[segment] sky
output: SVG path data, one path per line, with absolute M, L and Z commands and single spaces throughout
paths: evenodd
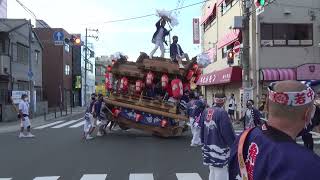
M 155 13 L 157 9 L 163 9 L 168 10 L 175 9 L 179 0 L 91 0 L 19 0 L 26 6 L 35 13 L 38 19 L 43 19 L 51 28 L 63 28 L 70 33 L 80 33 L 84 36 L 85 28 L 99 29 L 99 40 L 97 41 L 91 38 L 87 41 L 93 43 L 95 50 L 97 56 L 114 54 L 116 52 L 122 52 L 129 56 L 129 61 L 135 61 L 141 52 L 150 53 L 154 46 L 151 42 L 152 36 L 156 29 L 155 24 L 159 18 L 154 16 L 128 21 L 112 23 L 105 23 L 108 21 L 146 15 Z M 179 35 L 179 43 L 184 51 L 192 57 L 200 53 L 201 49 L 200 45 L 194 45 L 193 40 L 192 19 L 200 17 L 202 4 L 182 9 L 178 17 L 179 25 L 173 28 L 171 35 Z M 33 18 L 14 0 L 8 0 L 8 18 L 24 18 L 28 19 Z M 180 0 L 184 1 L 183 6 L 200 2 L 203 0 Z M 96 35 L 94 31 L 88 34 Z M 159 50 L 155 56 L 160 56 Z

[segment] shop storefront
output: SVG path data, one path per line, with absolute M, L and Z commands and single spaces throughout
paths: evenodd
M 210 73 L 205 74 L 200 77 L 197 83 L 197 85 L 203 86 L 203 93 L 209 105 L 212 105 L 215 94 L 218 93 L 222 92 L 226 94 L 228 98 L 232 92 L 235 96 L 236 100 L 239 108 L 241 97 L 240 91 L 242 84 L 242 70 L 239 66 L 235 66 L 233 67 L 229 67 L 218 71 L 214 71 Z
M 267 68 L 261 70 L 260 78 L 261 88 L 261 96 L 265 96 L 267 95 L 268 87 L 271 82 L 287 80 L 297 80 L 296 69 L 294 68 Z

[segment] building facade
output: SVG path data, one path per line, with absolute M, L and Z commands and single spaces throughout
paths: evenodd
M 61 28 L 36 28 L 35 31 L 44 47 L 44 50 L 42 55 L 43 61 L 43 84 L 48 102 L 49 107 L 58 107 L 65 108 L 71 105 L 72 101 L 72 67 L 72 47 L 67 44 L 63 43 L 60 45 L 55 45 L 53 38 L 54 32 L 62 32 L 64 35 L 64 37 L 69 37 L 71 36 L 68 32 Z
M 43 81 L 42 70 L 42 59 L 43 47 L 39 40 L 38 36 L 32 31 L 29 39 L 30 30 L 32 30 L 29 25 L 29 21 L 22 19 L 0 19 L 0 94 L 0 112 L 1 114 L 0 118 L 4 121 L 16 120 L 16 113 L 13 109 L 10 100 L 11 92 L 24 91 L 30 91 L 30 87 L 34 89 L 35 93 L 34 99 L 35 115 L 43 113 L 43 111 L 47 111 L 47 105 L 43 102 L 43 93 L 42 85 Z M 30 69 L 29 53 L 31 47 L 31 68 Z
M 72 88 L 73 86 L 73 96 L 72 105 L 75 106 L 82 106 L 82 89 L 81 91 L 82 85 L 81 78 L 82 74 L 81 69 L 81 61 L 82 57 L 81 46 L 72 46 L 72 75 L 73 83 Z M 72 34 L 77 37 L 81 37 L 81 34 Z
M 263 12 L 257 16 L 255 12 L 256 7 L 253 3 L 253 10 L 250 17 L 250 78 L 251 86 L 249 98 L 254 100 L 258 104 L 262 101 L 266 94 L 268 84 L 273 81 L 284 80 L 315 80 L 320 79 L 319 75 L 320 69 L 319 29 L 320 13 L 313 8 L 320 7 L 320 2 L 316 0 L 295 1 L 285 0 L 277 0 L 277 4 L 271 1 L 264 8 Z M 212 59 L 212 63 L 204 69 L 204 74 L 200 79 L 198 84 L 203 85 L 203 91 L 210 104 L 216 92 L 224 92 L 228 97 L 231 93 L 235 94 L 237 103 L 238 118 L 243 107 L 242 99 L 243 93 L 242 85 L 241 61 L 242 33 L 241 29 L 234 29 L 235 19 L 236 16 L 242 16 L 242 1 L 238 0 L 211 0 L 204 4 L 202 11 L 201 25 L 202 29 L 202 50 L 208 54 Z M 227 53 L 230 51 L 236 51 L 234 63 L 230 68 L 227 62 Z
M 95 64 L 95 71 L 96 77 L 95 75 L 96 81 L 96 93 L 101 93 L 105 95 L 106 95 L 105 80 L 105 73 L 106 75 L 108 65 L 111 65 L 112 61 L 110 57 L 106 56 L 102 56 L 100 57 L 96 57 Z

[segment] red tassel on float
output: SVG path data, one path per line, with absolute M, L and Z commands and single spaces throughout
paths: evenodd
M 168 121 L 164 119 L 162 120 L 161 120 L 160 124 L 162 128 L 167 127 L 168 123 Z
M 195 72 L 193 70 L 189 70 L 186 78 L 187 80 L 191 80 L 191 79 L 193 76 Z
M 136 113 L 135 117 L 135 121 L 138 122 L 142 119 L 142 115 L 137 113 Z

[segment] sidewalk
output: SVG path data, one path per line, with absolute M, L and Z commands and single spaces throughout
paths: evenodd
M 52 112 L 45 115 L 39 116 L 32 119 L 31 120 L 32 127 L 40 126 L 49 123 L 47 122 L 51 122 L 61 120 L 69 120 L 82 118 L 84 116 L 85 108 L 86 107 L 74 107 L 76 108 L 72 108 L 72 115 L 70 109 L 68 109 L 68 112 L 64 111 L 62 111 L 62 117 L 60 111 L 56 112 L 56 115 L 53 111 L 53 114 Z M 18 121 L 8 122 L 0 122 L 0 133 L 13 132 L 18 131 L 20 127 L 20 121 L 16 120 Z

